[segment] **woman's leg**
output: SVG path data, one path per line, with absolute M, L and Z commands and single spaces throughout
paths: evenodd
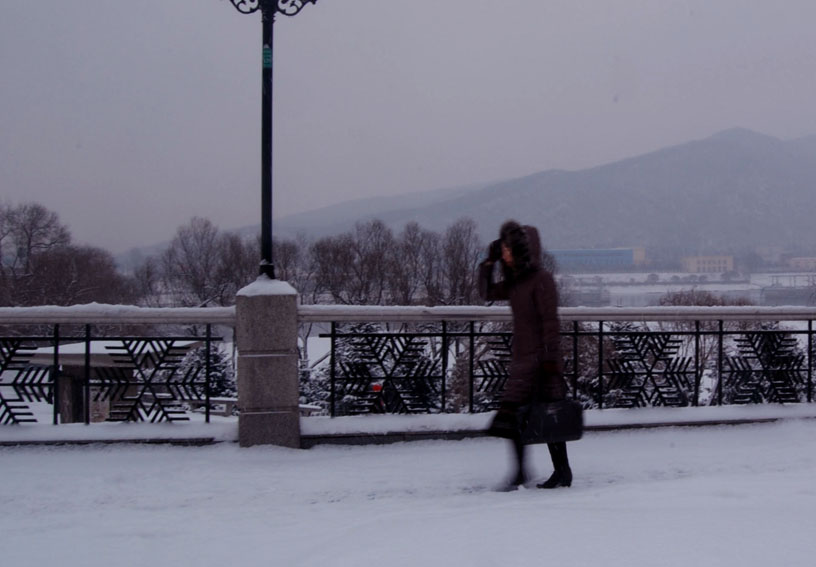
M 524 484 L 525 480 L 525 446 L 522 442 L 520 436 L 519 436 L 511 440 L 513 444 L 515 457 L 516 457 L 516 474 L 512 482 L 513 484 L 518 485 Z
M 555 470 L 568 470 L 569 466 L 566 443 L 564 442 L 558 442 L 556 443 L 549 443 L 548 447 L 553 465 Z
M 572 473 L 569 464 L 567 450 L 565 441 L 556 443 L 548 443 L 548 447 L 554 469 L 554 472 L 548 480 L 538 485 L 539 488 L 555 488 L 561 486 L 567 487 L 571 485 L 572 479 Z
M 520 437 L 516 437 L 509 439 L 512 445 L 511 468 L 511 474 L 503 483 L 496 488 L 497 491 L 504 492 L 513 491 L 525 483 L 525 446 L 521 441 Z

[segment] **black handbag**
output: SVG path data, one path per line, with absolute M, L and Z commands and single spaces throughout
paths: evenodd
M 499 408 L 491 421 L 486 433 L 491 436 L 509 439 L 516 439 L 520 435 L 518 409 Z
M 520 407 L 517 416 L 522 443 L 529 444 L 562 442 L 579 440 L 582 436 L 584 427 L 583 418 L 583 408 L 579 402 L 569 399 L 550 402 L 536 402 Z
M 552 402 L 536 402 L 522 406 L 516 409 L 500 408 L 493 418 L 487 431 L 487 435 L 509 439 L 516 439 L 520 437 L 523 444 L 530 444 L 572 441 L 580 439 L 583 433 L 583 409 L 580 403 L 573 400 L 566 399 Z

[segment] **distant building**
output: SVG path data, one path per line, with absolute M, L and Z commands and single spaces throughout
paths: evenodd
M 803 271 L 816 271 L 816 257 L 796 257 L 788 259 L 788 265 L 791 269 Z
M 630 268 L 640 266 L 646 263 L 645 247 L 633 248 L 593 249 L 548 250 L 557 263 L 559 269 L 564 271 L 583 270 L 606 270 L 618 268 Z
M 722 273 L 734 271 L 734 263 L 733 256 L 689 256 L 682 259 L 683 271 L 690 273 Z

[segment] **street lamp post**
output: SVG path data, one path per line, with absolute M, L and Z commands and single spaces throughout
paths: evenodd
M 291 16 L 297 15 L 306 3 L 315 4 L 317 0 L 230 0 L 234 7 L 241 13 L 250 14 L 261 10 L 263 27 L 262 32 L 263 60 L 262 67 L 262 160 L 261 207 L 262 211 L 261 228 L 261 252 L 260 273 L 275 279 L 273 256 L 273 231 L 272 224 L 273 202 L 272 197 L 273 175 L 272 170 L 273 152 L 273 30 L 276 13 Z

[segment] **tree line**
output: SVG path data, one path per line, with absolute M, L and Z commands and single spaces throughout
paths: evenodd
M 19 205 L 0 204 L 0 306 L 68 305 L 93 302 L 108 303 L 131 303 L 137 300 L 138 293 L 133 281 L 118 271 L 113 256 L 107 251 L 99 248 L 73 244 L 69 228 L 60 221 L 57 214 L 36 203 L 27 203 Z
M 35 202 L 16 205 L 0 204 L 0 306 L 67 305 L 95 302 L 160 307 L 191 306 L 225 306 L 234 304 L 236 292 L 256 278 L 260 256 L 260 236 L 246 237 L 218 229 L 210 220 L 196 217 L 178 229 L 166 249 L 141 261 L 127 274 L 118 269 L 113 254 L 101 248 L 74 244 L 70 230 L 54 212 Z M 304 236 L 291 239 L 274 239 L 273 254 L 277 278 L 288 281 L 300 293 L 303 303 L 322 303 L 384 305 L 463 305 L 479 303 L 475 269 L 485 250 L 474 221 L 462 217 L 441 233 L 425 229 L 413 221 L 397 233 L 380 220 L 360 222 L 347 232 L 312 240 Z
M 35 202 L 16 205 L 0 204 L 0 306 L 70 305 L 94 302 L 158 307 L 233 306 L 237 291 L 257 278 L 260 255 L 260 234 L 248 237 L 218 229 L 210 220 L 196 217 L 178 228 L 170 243 L 161 251 L 141 261 L 126 273 L 118 268 L 113 254 L 101 248 L 74 244 L 69 229 L 54 212 Z M 442 232 L 431 231 L 412 221 L 396 232 L 378 219 L 360 222 L 344 233 L 312 240 L 303 235 L 292 239 L 276 238 L 272 245 L 277 278 L 289 282 L 299 292 L 302 302 L 359 305 L 465 305 L 481 303 L 475 269 L 487 250 L 472 219 L 460 218 Z M 699 292 L 668 294 L 660 304 L 708 305 L 721 299 Z M 560 289 L 561 305 L 570 305 L 569 284 Z M 552 258 L 545 253 L 545 265 L 552 271 L 558 271 Z
M 273 259 L 277 278 L 289 282 L 298 292 L 303 303 L 316 303 L 384 305 L 463 305 L 479 302 L 475 268 L 483 252 L 474 221 L 461 218 L 441 234 L 421 228 L 417 223 L 409 223 L 398 235 L 380 220 L 361 222 L 348 232 L 312 240 L 304 236 L 291 239 L 278 238 L 273 241 Z M 179 229 L 168 248 L 158 256 L 146 259 L 133 273 L 143 302 L 155 306 L 222 306 L 234 304 L 236 292 L 257 277 L 260 254 L 260 237 L 243 238 L 233 233 L 221 232 L 207 219 L 195 218 Z

